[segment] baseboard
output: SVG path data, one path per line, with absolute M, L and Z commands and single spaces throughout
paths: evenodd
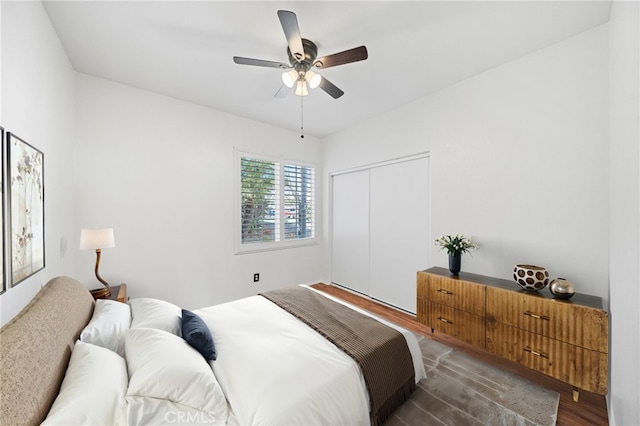
M 366 294 L 337 283 L 333 283 L 327 285 L 331 285 L 337 287 L 353 294 L 364 298 L 377 303 L 393 309 L 403 313 L 417 318 L 417 313 L 409 311 L 400 307 L 390 304 L 384 301 L 370 296 Z

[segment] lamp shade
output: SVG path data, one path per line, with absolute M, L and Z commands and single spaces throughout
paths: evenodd
M 104 228 L 102 229 L 82 229 L 80 239 L 80 250 L 99 249 L 115 247 L 114 228 Z
M 307 84 L 305 80 L 299 80 L 296 86 L 295 95 L 300 96 L 307 96 L 309 93 L 307 88 Z
M 283 73 L 282 76 L 282 80 L 285 85 L 290 88 L 292 88 L 297 80 L 298 80 L 298 72 L 294 69 L 291 70 Z
M 305 73 L 305 79 L 308 83 L 310 88 L 313 89 L 317 88 L 320 84 L 322 77 L 318 74 L 310 70 Z

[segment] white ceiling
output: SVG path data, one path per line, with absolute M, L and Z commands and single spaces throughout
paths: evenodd
M 286 40 L 276 13 L 280 8 L 297 13 L 301 35 L 317 43 L 319 57 L 362 45 L 367 45 L 370 59 L 319 71 L 323 76 L 346 92 L 336 101 L 318 88 L 304 99 L 304 133 L 322 137 L 366 120 L 459 81 L 606 22 L 609 18 L 610 1 L 408 1 L 367 1 L 345 2 L 315 1 L 138 1 L 45 1 L 44 5 L 75 69 L 79 72 L 107 79 L 292 130 L 300 129 L 301 98 L 290 93 L 286 99 L 275 99 L 274 94 L 281 87 L 280 69 L 235 65 L 232 56 L 287 62 Z

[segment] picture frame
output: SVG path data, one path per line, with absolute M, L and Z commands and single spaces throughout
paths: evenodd
M 7 181 L 9 206 L 8 206 L 10 229 L 10 242 L 9 246 L 11 259 L 11 286 L 13 287 L 45 267 L 44 212 L 44 153 L 9 131 L 7 136 L 8 177 Z

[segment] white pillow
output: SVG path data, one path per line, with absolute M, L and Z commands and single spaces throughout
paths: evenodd
M 141 328 L 130 328 L 125 339 L 127 365 L 130 377 L 126 398 L 128 403 L 127 412 L 128 424 L 178 423 L 182 422 L 212 424 L 225 424 L 228 416 L 228 407 L 226 399 L 210 366 L 201 355 L 180 337 L 162 330 Z
M 131 328 L 151 328 L 163 330 L 174 334 L 181 337 L 181 308 L 169 302 L 157 299 L 149 298 L 136 298 L 129 301 L 131 307 L 132 319 Z
M 131 327 L 131 309 L 129 305 L 112 300 L 104 299 L 97 299 L 95 305 L 92 318 L 88 325 L 84 328 L 80 336 L 80 340 L 84 342 L 89 343 L 109 349 L 117 353 L 121 356 L 124 356 L 124 340 L 126 332 Z
M 113 351 L 87 343 L 77 341 L 72 352 L 67 370 L 59 392 L 43 425 L 126 425 L 126 401 L 125 396 L 128 383 L 127 367 L 124 359 Z

